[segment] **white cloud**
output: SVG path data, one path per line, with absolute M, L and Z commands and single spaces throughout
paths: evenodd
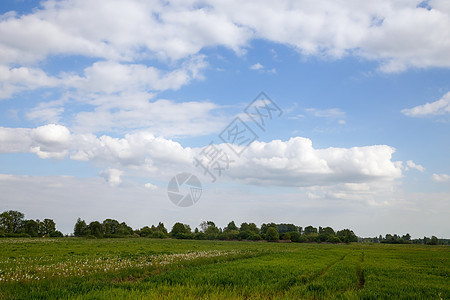
M 110 168 L 99 173 L 100 176 L 104 177 L 105 181 L 112 187 L 114 187 L 120 185 L 122 182 L 121 175 L 122 177 L 123 171 L 116 169 Z
M 308 108 L 304 110 L 316 117 L 329 119 L 329 120 L 333 121 L 337 121 L 337 123 L 341 125 L 345 125 L 346 123 L 346 113 L 340 109 L 339 108 L 323 109 L 324 110 L 313 108 Z
M 450 175 L 444 174 L 433 174 L 432 177 L 433 180 L 437 182 L 450 182 Z
M 0 153 L 9 153 L 24 152 L 28 152 L 31 146 L 31 142 L 30 133 L 31 129 L 23 128 L 10 128 L 0 127 Z
M 86 93 L 96 93 L 111 94 L 120 92 L 135 91 L 146 91 L 151 90 L 156 91 L 160 91 L 172 89 L 175 90 L 188 83 L 193 79 L 202 79 L 201 71 L 207 66 L 203 55 L 191 57 L 178 68 L 172 71 L 164 72 L 156 68 L 147 66 L 142 64 L 125 64 L 112 61 L 104 61 L 96 62 L 91 66 L 84 70 L 84 76 L 66 76 L 64 79 L 66 85 L 77 88 L 77 89 Z
M 238 160 L 230 166 L 230 170 L 226 172 L 231 178 L 240 180 L 247 183 L 265 185 L 295 186 L 300 187 L 319 185 L 332 185 L 338 183 L 356 183 L 376 181 L 393 180 L 401 177 L 402 173 L 401 168 L 391 160 L 394 149 L 388 146 L 380 145 L 362 147 L 315 149 L 310 139 L 297 137 L 284 142 L 275 140 L 268 143 L 260 142 L 253 142 Z
M 217 10 L 229 15 L 234 22 L 245 25 L 254 30 L 254 36 L 284 44 L 292 45 L 305 55 L 327 56 L 333 58 L 340 58 L 347 55 L 356 55 L 369 59 L 382 61 L 381 71 L 395 72 L 411 67 L 450 66 L 450 50 L 449 33 L 450 18 L 448 8 L 442 1 L 432 2 L 433 9 L 429 11 L 423 8 L 415 8 L 416 3 L 408 1 L 379 1 L 362 5 L 356 1 L 348 1 L 344 3 L 332 1 L 310 2 L 306 1 L 250 2 L 242 3 L 238 1 L 214 1 L 214 6 Z M 416 26 L 411 26 L 413 22 Z
M 52 101 L 48 102 L 42 102 L 28 112 L 26 113 L 26 117 L 31 120 L 35 120 L 40 121 L 44 123 L 57 123 L 61 120 L 61 116 L 64 111 L 63 101 Z
M 441 115 L 450 114 L 450 92 L 447 92 L 442 98 L 434 102 L 424 104 L 408 109 L 403 109 L 401 112 L 406 115 L 412 117 L 420 117 L 434 115 Z
M 151 183 L 147 183 L 143 186 L 146 186 L 144 187 L 151 190 L 155 190 L 159 187 Z
M 107 96 L 97 97 L 94 101 L 99 104 L 99 107 L 93 111 L 86 111 L 78 113 L 75 117 L 74 122 L 74 130 L 78 132 L 116 131 L 123 132 L 146 129 L 157 135 L 167 136 L 191 136 L 208 134 L 219 131 L 225 124 L 225 119 L 217 113 L 219 106 L 210 102 L 203 102 L 193 101 L 177 103 L 169 100 L 161 99 L 154 101 L 148 101 L 148 95 L 144 94 L 139 95 L 133 94 L 134 95 Z
M 276 140 L 269 142 L 253 142 L 239 158 L 229 157 L 233 161 L 225 174 L 226 178 L 250 184 L 288 186 L 296 187 L 330 185 L 341 183 L 360 183 L 376 181 L 391 181 L 402 177 L 401 163 L 391 161 L 394 148 L 384 145 L 378 145 L 362 147 L 315 149 L 310 139 L 298 137 L 284 141 Z M 194 157 L 201 157 L 202 148 L 182 147 L 179 143 L 159 137 L 144 131 L 126 135 L 122 138 L 116 138 L 105 135 L 98 137 L 91 134 L 71 134 L 65 126 L 51 124 L 30 130 L 18 129 L 0 129 L 0 137 L 8 145 L 14 143 L 18 147 L 1 149 L 5 152 L 33 152 L 43 158 L 62 158 L 68 155 L 74 160 L 95 162 L 121 170 L 129 170 L 150 176 L 170 175 L 182 170 L 202 172 L 202 170 L 193 166 Z M 227 144 L 216 145 L 231 156 L 233 155 Z M 18 141 L 14 138 L 18 135 L 22 136 Z
M 71 139 L 71 134 L 69 130 L 65 127 L 60 125 L 52 124 L 39 127 L 30 131 L 30 137 L 32 141 L 31 145 L 30 152 L 37 154 L 41 158 L 45 159 L 50 158 L 62 159 L 68 155 Z
M 0 65 L 0 100 L 10 98 L 14 94 L 21 91 L 27 90 L 31 90 L 44 87 L 53 87 L 57 86 L 59 82 L 57 78 L 50 77 L 45 74 L 45 72 L 40 69 L 35 68 L 21 67 L 11 68 L 4 65 Z
M 310 108 L 306 109 L 306 111 L 311 113 L 315 116 L 317 117 L 330 118 L 342 118 L 346 116 L 346 115 L 347 114 L 338 108 L 334 108 L 322 110 L 317 109 L 313 108 Z
M 408 170 L 408 168 L 415 169 L 421 172 L 424 172 L 425 170 L 425 169 L 422 165 L 414 163 L 412 160 L 408 160 L 406 163 L 407 167 L 406 170 Z
M 240 1 L 181 1 L 165 3 L 131 0 L 126 2 L 73 0 L 64 2 L 48 1 L 42 3 L 42 8 L 28 15 L 18 16 L 13 13 L 4 15 L 0 24 L 0 38 L 1 64 L 36 62 L 50 55 L 73 54 L 112 60 L 131 60 L 143 57 L 156 57 L 160 59 L 182 59 L 199 52 L 202 48 L 221 45 L 232 49 L 239 54 L 243 53 L 253 39 L 260 38 L 294 47 L 303 54 L 339 58 L 348 55 L 355 55 L 371 60 L 381 61 L 381 70 L 388 72 L 400 71 L 410 67 L 450 67 L 450 19 L 449 8 L 445 1 L 438 0 L 430 2 L 431 10 L 416 6 L 417 2 L 384 0 L 362 5 L 357 1 L 338 2 L 332 1 L 311 2 L 305 1 L 248 1 L 244 4 Z
M 262 64 L 258 63 L 255 64 L 251 66 L 250 67 L 251 70 L 260 70 L 264 69 L 264 66 Z

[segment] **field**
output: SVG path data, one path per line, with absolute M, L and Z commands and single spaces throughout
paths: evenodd
M 254 299 L 258 298 L 283 299 L 331 299 L 335 298 L 352 299 L 402 298 L 407 299 L 450 299 L 450 247 L 444 246 L 357 244 L 343 245 L 252 242 L 238 242 L 138 239 L 90 239 L 63 238 L 59 239 L 0 239 L 0 299 L 143 299 L 219 299 Z

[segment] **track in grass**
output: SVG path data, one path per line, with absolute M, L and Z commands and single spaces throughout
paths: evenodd
M 359 262 L 358 261 L 357 269 L 357 273 L 359 285 L 359 289 L 363 289 L 365 284 L 364 272 L 362 268 L 362 264 L 364 261 L 364 252 L 361 252 L 361 258 Z
M 322 299 L 337 298 L 348 299 L 367 298 L 450 299 L 448 280 L 450 273 L 450 248 L 410 245 L 353 244 L 349 245 L 259 243 L 243 242 L 194 241 L 137 239 L 92 240 L 75 239 L 61 239 L 40 241 L 18 240 L 2 240 L 0 250 L 0 277 L 15 273 L 29 276 L 15 281 L 0 282 L 0 299 L 37 299 L 132 299 L 255 299 L 259 298 L 282 299 Z M 36 271 L 43 270 L 47 273 L 54 266 L 67 267 L 65 275 L 35 280 L 31 275 L 37 276 Z M 100 269 L 110 263 L 121 263 L 117 271 L 113 268 Z M 86 272 L 72 273 L 71 268 L 80 268 L 83 261 Z

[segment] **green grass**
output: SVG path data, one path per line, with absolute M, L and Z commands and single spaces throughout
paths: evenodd
M 94 240 L 74 239 L 0 239 L 0 299 L 193 299 L 275 299 L 376 299 L 383 298 L 418 299 L 450 299 L 449 271 L 450 267 L 450 247 L 441 246 L 360 244 L 345 245 L 245 242 L 133 239 L 110 239 Z

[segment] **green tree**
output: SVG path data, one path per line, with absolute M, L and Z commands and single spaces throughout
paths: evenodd
M 317 232 L 317 228 L 316 228 L 312 226 L 307 226 L 306 228 L 305 226 L 304 233 L 305 235 L 316 234 Z
M 14 227 L 12 217 L 6 212 L 2 212 L 4 213 L 0 214 L 0 228 L 4 233 L 8 234 L 12 234 L 14 231 Z
M 168 234 L 167 230 L 162 222 L 159 222 L 157 228 L 158 231 L 161 232 L 164 237 L 164 238 L 168 237 Z
M 182 239 L 187 239 L 192 238 L 191 234 L 191 230 L 189 226 L 190 225 L 183 224 L 178 222 L 176 223 L 175 223 L 171 230 L 170 235 L 175 238 Z
M 345 229 L 337 232 L 336 235 L 341 241 L 345 243 L 356 242 L 359 240 L 352 230 L 346 229 Z
M 153 233 L 152 229 L 150 227 L 146 226 L 142 228 L 141 228 L 138 233 L 141 237 L 152 237 Z
M 5 233 L 19 233 L 22 231 L 24 224 L 24 214 L 18 211 L 9 210 L 4 212 L 0 215 L 0 228 L 4 230 Z
M 88 226 L 88 230 L 89 234 L 94 236 L 98 238 L 104 237 L 103 236 L 103 231 L 104 233 L 103 227 L 101 223 L 97 221 L 92 221 Z
M 229 222 L 227 226 L 224 228 L 224 232 L 227 231 L 237 231 L 239 230 L 237 226 L 236 226 L 234 221 L 230 221 L 232 222 Z
M 291 232 L 299 231 L 299 228 L 293 224 L 289 224 L 281 223 L 276 225 L 277 229 L 277 230 L 279 233 L 279 234 Z
M 324 227 L 326 228 L 319 227 L 319 234 L 324 233 L 322 234 L 335 235 L 335 230 L 334 232 L 333 228 L 329 227 Z
M 34 220 L 26 220 L 24 225 L 25 233 L 29 234 L 32 237 L 38 237 L 40 232 L 39 231 L 39 223 Z
M 439 241 L 437 237 L 436 236 L 432 236 L 430 240 L 429 240 L 427 244 L 430 245 L 438 245 L 439 243 Z
M 42 229 L 43 227 L 42 233 L 45 235 L 49 235 L 54 232 L 56 231 L 56 226 L 55 222 L 51 219 L 44 219 L 41 224 L 42 224 Z
M 74 227 L 74 236 L 79 237 L 87 235 L 88 231 L 88 228 L 86 222 L 80 218 L 78 218 L 76 223 Z
M 117 231 L 117 235 L 132 235 L 133 233 L 133 229 L 124 222 L 120 223 Z
M 53 238 L 56 237 L 62 237 L 64 236 L 63 233 L 57 230 L 53 231 L 52 234 L 51 232 L 49 236 Z
M 278 241 L 279 239 L 279 234 L 276 228 L 277 227 L 270 227 L 267 229 L 266 236 L 266 240 L 269 241 Z
M 105 219 L 102 224 L 103 226 L 105 236 L 106 235 L 111 235 L 118 234 L 118 232 L 120 228 L 120 224 L 117 220 L 111 219 Z
M 201 230 L 205 235 L 206 239 L 212 240 L 217 238 L 220 231 L 219 230 L 216 226 L 214 222 L 210 221 L 203 221 L 200 225 Z
M 260 231 L 263 238 L 265 238 L 267 231 L 270 227 L 278 228 L 276 227 L 278 226 L 274 223 L 265 223 L 261 225 L 261 229 Z
M 292 242 L 301 242 L 301 236 L 299 232 L 297 231 L 293 231 L 295 232 L 290 232 L 290 238 Z

